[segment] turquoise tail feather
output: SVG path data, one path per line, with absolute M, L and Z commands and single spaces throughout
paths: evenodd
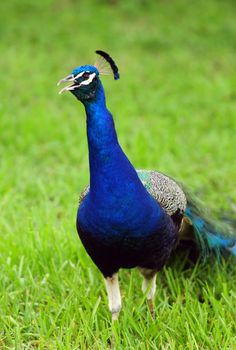
M 224 250 L 226 250 L 230 252 L 236 256 L 236 228 L 234 224 L 233 220 L 225 219 L 220 220 L 214 216 L 210 217 L 209 213 L 205 210 L 199 201 L 194 200 L 189 196 L 187 194 L 187 207 L 185 212 L 185 216 L 190 220 L 194 230 L 195 236 L 201 248 L 202 255 L 205 257 L 209 255 L 212 250 L 218 255 Z

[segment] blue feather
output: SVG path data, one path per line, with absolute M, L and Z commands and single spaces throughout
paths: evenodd
M 137 266 L 158 270 L 162 268 L 176 244 L 177 240 L 177 229 L 172 220 L 160 205 L 147 191 L 140 180 L 136 171 L 124 153 L 119 144 L 112 116 L 106 107 L 105 94 L 100 80 L 97 76 L 96 94 L 93 99 L 83 99 L 87 117 L 87 133 L 89 153 L 90 179 L 90 191 L 78 209 L 77 228 L 81 239 L 90 256 L 105 276 L 111 276 L 122 267 L 129 268 Z
M 193 200 L 187 193 L 187 207 L 185 212 L 185 216 L 190 220 L 193 226 L 195 235 L 201 247 L 203 257 L 209 255 L 210 251 L 214 251 L 218 254 L 223 250 L 227 250 L 236 256 L 236 232 L 235 228 L 231 225 L 229 221 L 224 220 L 220 220 L 217 218 L 212 216 L 205 210 L 203 208 L 199 201 Z

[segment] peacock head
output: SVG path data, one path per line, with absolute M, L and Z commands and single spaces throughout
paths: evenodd
M 90 65 L 79 66 L 72 71 L 71 74 L 62 79 L 58 83 L 58 85 L 62 83 L 70 83 L 66 86 L 60 90 L 59 94 L 64 93 L 62 92 L 70 91 L 76 98 L 82 102 L 84 102 L 92 100 L 96 97 L 96 93 L 100 83 L 99 75 L 113 74 L 115 80 L 119 79 L 119 74 L 117 66 L 113 60 L 108 54 L 100 50 L 95 51 L 99 56 L 99 58 L 94 66 Z

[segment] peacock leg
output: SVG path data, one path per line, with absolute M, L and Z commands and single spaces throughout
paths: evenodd
M 109 309 L 112 315 L 112 322 L 113 322 L 118 319 L 118 316 L 121 309 L 121 297 L 120 293 L 118 277 L 118 273 L 116 273 L 111 276 L 112 277 L 106 277 L 105 280 L 105 284 L 107 292 L 108 297 L 108 301 Z
M 154 305 L 153 301 L 156 289 L 156 272 L 155 270 L 145 269 L 141 268 L 143 269 L 140 269 L 141 273 L 143 276 L 144 277 L 142 285 L 142 289 L 143 293 L 146 293 L 147 302 L 152 318 L 155 319 L 155 312 Z

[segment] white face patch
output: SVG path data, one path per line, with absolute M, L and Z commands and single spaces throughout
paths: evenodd
M 64 93 L 62 92 L 74 90 L 77 88 L 78 88 L 83 85 L 88 85 L 95 79 L 96 75 L 96 73 L 91 73 L 88 71 L 83 71 L 75 76 L 71 75 L 70 75 L 65 78 L 60 80 L 57 85 L 58 85 L 65 82 L 75 82 L 75 80 L 83 76 L 84 72 L 85 73 L 89 74 L 89 76 L 87 80 L 81 82 L 80 84 L 76 85 L 71 85 L 67 86 L 60 90 L 59 94 Z
M 81 82 L 79 86 L 84 85 L 88 85 L 93 81 L 96 76 L 96 73 L 91 73 L 93 74 L 90 74 L 89 78 L 86 80 L 82 82 Z
M 88 72 L 84 71 L 78 74 L 74 77 L 73 76 L 73 80 L 75 80 L 82 76 L 84 73 L 90 73 Z

